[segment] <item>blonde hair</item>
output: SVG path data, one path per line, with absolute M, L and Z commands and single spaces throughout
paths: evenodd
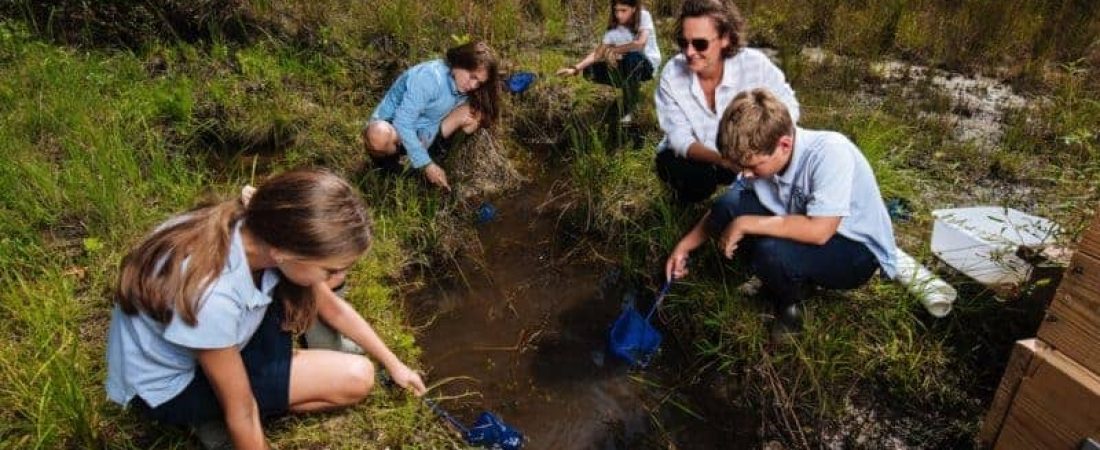
M 718 127 L 717 143 L 719 152 L 730 161 L 743 166 L 755 155 L 772 155 L 780 139 L 784 136 L 793 136 L 794 124 L 787 107 L 767 89 L 757 88 L 737 95 L 724 112 Z
M 343 179 L 325 170 L 296 170 L 272 177 L 258 188 L 246 205 L 239 199 L 199 206 L 156 230 L 128 253 L 122 260 L 116 290 L 116 300 L 124 312 L 131 315 L 143 311 L 158 322 L 167 323 L 175 313 L 187 324 L 194 326 L 206 291 L 222 272 L 229 253 L 233 228 L 239 223 L 253 235 L 267 245 L 306 259 L 317 259 L 360 255 L 368 249 L 371 241 L 370 220 L 360 194 Z M 277 287 L 275 296 L 287 306 L 283 329 L 297 333 L 304 331 L 316 313 L 316 305 L 308 288 L 294 285 L 284 278 Z

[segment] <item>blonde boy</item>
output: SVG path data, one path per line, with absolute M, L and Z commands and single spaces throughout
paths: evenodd
M 720 122 L 717 140 L 719 150 L 725 160 L 740 170 L 741 177 L 713 206 L 697 225 L 679 241 L 666 262 L 666 275 L 672 279 L 686 276 L 688 255 L 710 237 L 717 237 L 720 250 L 725 257 L 732 259 L 735 253 L 747 260 L 752 270 L 762 280 L 763 292 L 775 305 L 777 321 L 772 331 L 779 333 L 797 332 L 801 326 L 800 304 L 806 288 L 814 285 L 832 289 L 850 289 L 863 285 L 879 267 L 887 277 L 895 275 L 894 241 L 892 227 L 870 165 L 856 146 L 845 136 L 836 132 L 809 130 L 796 127 L 785 105 L 765 88 L 740 93 L 726 109 Z

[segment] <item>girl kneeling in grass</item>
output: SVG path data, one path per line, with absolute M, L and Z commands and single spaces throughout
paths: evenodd
M 348 406 L 364 399 L 374 385 L 375 368 L 367 357 L 327 350 L 293 349 L 292 340 L 318 318 L 350 338 L 384 366 L 398 384 L 421 396 L 426 391 L 420 376 L 399 360 L 351 305 L 335 295 L 331 287 L 340 284 L 353 263 L 367 251 L 371 240 L 370 220 L 359 193 L 344 180 L 326 171 L 298 170 L 275 176 L 259 187 L 248 201 L 236 199 L 193 209 L 160 225 L 122 260 L 107 346 L 108 376 L 106 386 L 110 399 L 160 422 L 182 425 L 224 424 L 235 448 L 267 448 L 260 418 L 292 412 L 309 412 Z
M 485 42 L 474 41 L 447 50 L 445 58 L 423 62 L 406 70 L 392 85 L 369 119 L 362 132 L 364 148 L 375 166 L 392 171 L 400 169 L 399 162 L 401 155 L 407 155 L 411 166 L 422 171 L 427 181 L 443 190 L 451 191 L 446 173 L 433 159 L 445 150 L 443 140 L 460 130 L 469 135 L 481 128 L 491 128 L 499 114 L 498 63 L 493 51 Z
M 600 45 L 575 65 L 558 70 L 557 75 L 576 75 L 582 72 L 586 78 L 599 83 L 621 88 L 623 92 L 621 122 L 628 123 L 632 121 L 632 112 L 640 96 L 640 83 L 652 79 L 660 63 L 661 57 L 656 37 L 654 22 L 649 12 L 642 7 L 641 0 L 612 0 L 608 27 Z

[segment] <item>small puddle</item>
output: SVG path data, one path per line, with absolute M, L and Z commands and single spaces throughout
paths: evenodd
M 417 338 L 432 381 L 453 379 L 433 394 L 444 398 L 443 407 L 458 415 L 463 422 L 470 424 L 480 411 L 493 411 L 528 437 L 527 449 L 613 449 L 648 448 L 677 441 L 672 435 L 686 434 L 694 444 L 683 448 L 710 448 L 730 440 L 721 436 L 719 428 L 660 405 L 655 387 L 669 376 L 634 373 L 605 352 L 608 328 L 620 311 L 623 296 L 614 267 L 587 259 L 586 251 L 578 251 L 558 237 L 557 214 L 538 210 L 548 197 L 554 176 L 547 173 L 509 197 L 493 200 L 498 212 L 494 221 L 478 226 L 484 252 L 482 261 L 460 260 L 464 273 L 407 295 L 406 301 L 414 325 L 423 326 Z

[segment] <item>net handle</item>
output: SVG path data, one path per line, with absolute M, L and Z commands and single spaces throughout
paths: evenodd
M 649 322 L 651 317 L 654 313 L 660 306 L 664 299 L 670 291 L 672 283 L 672 280 L 666 280 L 658 294 L 657 298 L 653 306 L 645 318 L 646 323 Z

